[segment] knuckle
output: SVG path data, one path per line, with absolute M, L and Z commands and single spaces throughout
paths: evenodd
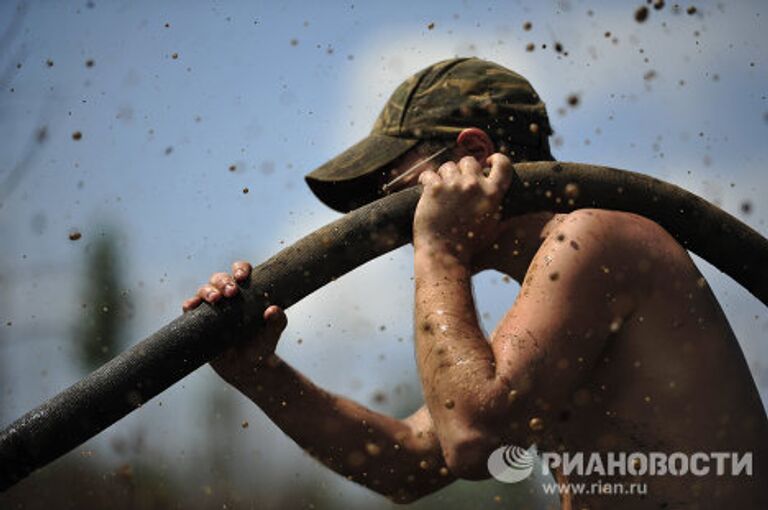
M 225 281 L 229 276 L 227 273 L 221 272 L 217 272 L 212 275 L 210 279 L 210 283 L 215 284 L 213 285 L 219 284 Z
M 497 153 L 493 154 L 494 162 L 502 166 L 507 166 L 511 165 L 511 162 L 509 158 L 505 155 L 501 153 Z

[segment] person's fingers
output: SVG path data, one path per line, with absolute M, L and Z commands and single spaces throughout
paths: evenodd
M 492 166 L 488 177 L 488 181 L 498 186 L 501 191 L 506 191 L 511 183 L 513 176 L 513 168 L 511 162 L 508 157 L 500 153 L 495 153 L 485 161 Z
M 445 182 L 450 182 L 456 179 L 460 174 L 459 168 L 455 162 L 450 161 L 441 165 L 438 170 L 438 174 Z
M 236 294 L 238 290 L 237 286 L 233 277 L 226 273 L 222 272 L 212 274 L 209 283 L 219 290 L 225 297 L 230 297 Z
M 262 338 L 267 342 L 276 344 L 287 325 L 287 318 L 283 310 L 275 305 L 273 305 L 264 310 L 264 319 L 266 323 Z
M 252 269 L 251 264 L 246 261 L 237 261 L 232 264 L 232 274 L 237 282 L 242 282 L 247 279 L 250 274 Z
M 421 173 L 419 177 L 419 183 L 425 186 L 438 184 L 442 181 L 438 174 L 431 170 L 428 170 Z
M 214 303 L 219 300 L 222 296 L 221 292 L 214 286 L 210 283 L 202 286 L 198 289 L 197 296 L 203 300 L 209 303 Z
M 186 312 L 196 308 L 201 304 L 202 300 L 201 296 L 196 295 L 188 299 L 183 302 L 182 307 L 183 312 Z
M 278 305 L 271 305 L 264 311 L 264 319 L 267 323 L 267 327 L 279 333 L 283 331 L 287 325 L 287 317 L 283 310 Z
M 474 157 L 470 156 L 465 156 L 458 162 L 458 168 L 462 175 L 476 176 L 482 174 L 482 167 L 478 161 Z

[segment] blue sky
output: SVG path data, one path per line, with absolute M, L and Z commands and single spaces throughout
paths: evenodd
M 0 52 L 0 181 L 5 187 L 0 196 L 0 318 L 5 325 L 0 332 L 0 355 L 6 361 L 2 413 L 4 423 L 79 378 L 71 363 L 71 328 L 78 309 L 85 252 L 103 228 L 117 229 L 124 263 L 124 285 L 136 306 L 130 337 L 138 341 L 178 314 L 180 302 L 211 274 L 240 257 L 258 263 L 293 241 L 339 216 L 315 200 L 303 182 L 303 175 L 366 135 L 389 94 L 404 78 L 439 59 L 471 55 L 494 60 L 527 76 L 547 104 L 554 128 L 553 151 L 558 159 L 603 164 L 647 173 L 682 186 L 714 202 L 766 235 L 766 163 L 768 159 L 768 49 L 765 4 L 758 2 L 696 2 L 697 13 L 673 12 L 672 3 L 640 25 L 632 15 L 641 2 L 562 1 L 558 2 L 106 2 L 27 2 L 24 15 L 14 18 L 15 1 L 0 4 L 0 30 L 16 19 L 16 31 Z M 369 264 L 293 307 L 279 352 L 321 384 L 385 411 L 398 411 L 397 395 L 419 395 L 411 344 L 411 254 L 406 247 Z M 165 407 L 142 410 L 101 436 L 106 437 L 151 423 L 158 429 L 147 439 L 170 456 L 194 443 L 204 429 L 194 403 L 210 392 L 227 391 L 206 367 L 161 398 Z M 739 338 L 764 399 L 768 396 L 768 319 L 763 306 L 731 280 L 699 261 Z M 488 273 L 476 277 L 478 308 L 489 330 L 514 298 L 518 287 Z M 239 413 L 261 424 L 261 433 L 278 445 L 265 450 L 303 468 L 308 462 L 253 409 L 237 399 Z M 24 163 L 27 147 L 44 125 L 47 138 Z M 384 404 L 371 400 L 378 390 L 390 396 Z M 581 100 L 575 109 L 565 99 L 575 93 Z M 79 242 L 67 239 L 73 229 L 83 233 Z M 568 56 L 552 50 L 560 41 Z

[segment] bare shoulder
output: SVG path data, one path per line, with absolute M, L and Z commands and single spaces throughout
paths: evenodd
M 557 215 L 544 231 L 545 238 L 530 267 L 526 278 L 544 272 L 549 275 L 555 271 L 559 272 L 560 292 L 569 286 L 576 292 L 583 292 L 586 287 L 604 293 L 629 293 L 640 299 L 649 294 L 659 281 L 674 271 L 688 272 L 693 264 L 686 250 L 661 226 L 649 219 L 636 214 L 618 211 L 597 209 L 581 209 L 568 214 Z
M 562 234 L 588 238 L 594 242 L 605 255 L 625 256 L 630 253 L 636 258 L 639 255 L 672 257 L 687 256 L 685 249 L 665 229 L 655 222 L 641 215 L 621 211 L 585 208 L 560 216 L 557 227 L 548 231 L 548 237 Z

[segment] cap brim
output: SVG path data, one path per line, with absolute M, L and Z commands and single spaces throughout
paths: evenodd
M 385 167 L 419 143 L 419 139 L 406 139 L 376 134 L 372 134 L 305 176 L 305 180 L 315 195 L 328 206 L 340 212 L 346 212 L 377 199 L 381 196 L 380 188 L 386 178 L 383 171 Z

